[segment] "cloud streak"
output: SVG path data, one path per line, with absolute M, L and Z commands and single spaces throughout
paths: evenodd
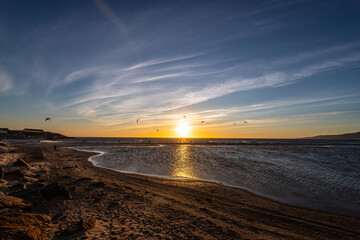
M 360 61 L 360 54 L 356 52 L 340 57 L 326 60 L 300 68 L 267 73 L 254 77 L 239 77 L 235 78 L 231 75 L 223 74 L 237 68 L 226 65 L 223 69 L 214 70 L 207 67 L 212 64 L 204 60 L 192 64 L 192 60 L 196 55 L 148 60 L 128 67 L 95 67 L 76 71 L 66 76 L 63 82 L 71 87 L 71 84 L 83 79 L 92 82 L 85 92 L 61 105 L 62 108 L 76 108 L 78 114 L 87 116 L 97 120 L 106 119 L 109 125 L 119 115 L 125 118 L 130 116 L 136 118 L 137 114 L 152 119 L 156 114 L 165 117 L 167 112 L 215 99 L 234 93 L 258 89 L 282 87 L 293 84 L 306 78 L 324 72 L 339 69 Z M 218 118 L 237 113 L 287 106 L 283 103 L 271 102 L 267 104 L 257 104 L 225 111 L 216 110 L 217 114 L 211 115 L 207 118 Z M 188 70 L 181 69 L 183 65 L 196 69 Z M 306 102 L 296 102 L 288 101 L 288 104 L 300 104 Z M 194 79 L 200 79 L 194 86 Z M 318 99 L 315 101 L 324 101 L 330 99 Z M 110 117 L 103 118 L 104 114 Z M 257 68 L 256 64 L 253 69 Z
M 199 91 L 195 91 L 187 94 L 183 99 L 184 104 L 194 104 L 206 101 L 211 99 L 216 98 L 236 92 L 242 91 L 246 91 L 260 88 L 273 87 L 280 87 L 292 84 L 305 78 L 315 75 L 319 73 L 336 69 L 343 66 L 347 64 L 356 62 L 360 60 L 360 54 L 356 53 L 349 56 L 334 60 L 328 61 L 321 63 L 305 67 L 296 71 L 287 72 L 285 71 L 272 73 L 257 77 L 253 78 L 243 79 L 230 80 L 223 83 L 219 83 L 212 85 L 210 85 Z
M 4 71 L 0 70 L 0 92 L 5 92 L 11 89 L 12 87 L 12 81 L 8 74 L 7 75 Z
M 100 11 L 102 13 L 111 21 L 119 32 L 130 45 L 134 45 L 133 44 L 129 35 L 128 30 L 125 23 L 121 18 L 117 16 L 111 8 L 101 0 L 93 0 L 96 5 Z

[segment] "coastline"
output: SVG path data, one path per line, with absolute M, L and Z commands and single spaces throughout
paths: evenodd
M 68 149 L 66 144 L 57 144 L 58 150 L 53 150 L 53 144 L 39 143 L 8 143 L 9 148 L 13 149 L 1 155 L 1 166 L 10 165 L 17 157 L 24 158 L 33 168 L 37 166 L 36 172 L 45 171 L 38 177 L 44 180 L 43 185 L 57 183 L 65 188 L 71 194 L 71 199 L 56 198 L 50 201 L 44 200 L 33 206 L 31 213 L 45 214 L 51 217 L 51 227 L 47 234 L 54 239 L 98 238 L 121 239 L 178 239 L 260 239 L 298 238 L 305 239 L 356 239 L 360 234 L 360 218 L 326 212 L 283 204 L 237 188 L 228 187 L 218 183 L 184 178 L 160 178 L 119 172 L 94 166 L 88 159 L 96 154 Z M 76 230 L 77 223 L 86 217 L 91 217 L 97 220 L 94 227 L 85 231 Z M 41 160 L 34 157 L 39 151 L 42 156 Z M 30 189 L 31 181 L 37 182 L 35 178 L 26 182 Z M 6 157 L 10 162 L 3 162 Z M 14 180 L 18 182 L 23 180 Z

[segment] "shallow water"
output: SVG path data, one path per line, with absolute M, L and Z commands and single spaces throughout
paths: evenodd
M 131 172 L 150 175 L 184 177 L 196 178 L 221 182 L 228 185 L 246 189 L 253 192 L 282 202 L 352 215 L 360 216 L 360 146 L 204 146 L 182 145 L 164 145 L 162 146 L 132 146 L 76 147 L 76 149 L 84 151 L 95 151 L 104 153 L 91 158 L 92 162 L 97 166 L 125 172 Z

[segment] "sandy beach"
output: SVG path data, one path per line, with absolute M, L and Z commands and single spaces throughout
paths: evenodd
M 70 149 L 65 145 L 58 145 L 56 150 L 49 143 L 1 143 L 0 160 L 1 173 L 0 184 L 0 239 L 360 239 L 360 218 L 353 217 L 286 205 L 260 197 L 246 191 L 213 183 L 190 179 L 168 179 L 121 173 L 96 167 L 87 159 L 96 153 L 81 152 Z

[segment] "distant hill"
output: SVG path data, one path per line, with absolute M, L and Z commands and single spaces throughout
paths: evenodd
M 322 135 L 311 137 L 306 137 L 306 139 L 328 139 L 345 140 L 360 140 L 360 132 L 356 132 L 354 133 L 349 133 L 337 135 Z
M 26 128 L 22 130 L 11 130 L 7 128 L 0 128 L 0 140 L 3 139 L 42 139 L 40 138 L 47 139 L 66 139 L 67 137 L 61 134 L 57 133 L 48 132 L 41 129 L 32 129 Z

